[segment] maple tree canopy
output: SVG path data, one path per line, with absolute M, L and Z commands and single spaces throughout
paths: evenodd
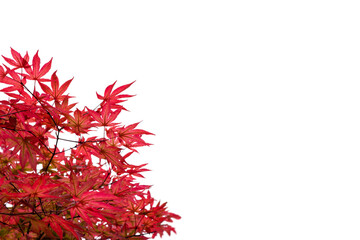
M 143 135 L 151 135 L 152 133 L 137 128 L 139 123 L 135 123 L 127 126 L 121 125 L 117 120 L 119 114 L 126 110 L 121 104 L 132 95 L 122 93 L 134 83 L 115 88 L 116 81 L 107 87 L 102 95 L 96 93 L 100 103 L 95 109 L 87 107 L 81 110 L 76 108 L 76 103 L 70 103 L 71 97 L 66 92 L 73 79 L 60 83 L 56 71 L 47 77 L 51 67 L 52 59 L 42 66 L 37 51 L 31 60 L 27 52 L 24 56 L 11 48 L 11 57 L 4 57 L 5 63 L 0 68 L 0 82 L 4 87 L 1 91 L 5 98 L 0 103 L 0 239 L 148 239 L 165 233 L 170 234 L 176 230 L 167 223 L 181 217 L 168 211 L 165 203 L 156 202 L 150 193 L 149 186 L 136 182 L 136 178 L 143 177 L 141 173 L 147 170 L 144 164 L 136 165 L 130 164 L 127 160 L 138 147 L 151 145 L 142 139 Z M 60 148 L 62 142 L 71 143 L 72 147 Z M 94 131 L 102 131 L 103 137 L 91 135 Z M 73 138 L 64 138 L 64 134 Z

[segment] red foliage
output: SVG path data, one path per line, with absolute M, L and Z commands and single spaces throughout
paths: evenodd
M 60 85 L 55 71 L 49 79 L 45 78 L 51 67 L 52 59 L 41 67 L 38 52 L 33 56 L 31 65 L 27 52 L 23 57 L 11 48 L 12 58 L 3 57 L 8 65 L 0 66 L 0 82 L 7 85 L 0 91 L 8 96 L 8 100 L 0 100 L 0 239 L 146 239 L 167 233 L 175 232 L 174 228 L 166 223 L 181 217 L 168 211 L 165 203 L 156 203 L 149 193 L 149 186 L 136 183 L 136 177 L 144 177 L 140 174 L 148 169 L 143 168 L 146 164 L 137 165 L 129 164 L 126 159 L 139 147 L 151 145 L 142 140 L 142 135 L 150 135 L 151 133 L 137 128 L 138 122 L 125 127 L 116 121 L 121 111 L 126 109 L 120 104 L 132 95 L 122 94 L 132 83 L 113 89 L 116 82 L 106 88 L 103 96 L 97 93 L 100 102 L 98 108 L 93 110 L 87 107 L 82 110 L 74 108 L 76 104 L 69 104 L 70 97 L 66 92 L 72 79 Z M 68 149 L 58 149 L 63 140 L 74 144 Z M 89 131 L 103 130 L 104 137 L 90 136 Z M 61 138 L 64 133 L 75 135 L 77 141 Z M 27 79 L 34 85 L 32 91 L 27 84 Z

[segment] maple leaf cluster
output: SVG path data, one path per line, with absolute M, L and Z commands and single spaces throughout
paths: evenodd
M 0 83 L 5 86 L 1 91 L 8 100 L 0 100 L 0 239 L 147 239 L 176 231 L 168 223 L 181 217 L 168 211 L 165 203 L 156 202 L 149 192 L 150 186 L 142 185 L 136 181 L 137 177 L 143 177 L 141 173 L 149 170 L 144 168 L 146 164 L 136 165 L 130 164 L 127 159 L 138 147 L 150 145 L 141 138 L 152 133 L 137 128 L 138 123 L 125 126 L 117 122 L 118 115 L 125 109 L 121 104 L 132 95 L 122 94 L 133 83 L 114 88 L 116 82 L 107 87 L 103 95 L 96 93 L 100 103 L 94 110 L 86 107 L 81 110 L 76 107 L 76 103 L 70 103 L 71 97 L 66 92 L 73 78 L 60 84 L 56 71 L 50 74 L 52 59 L 42 66 L 37 51 L 31 60 L 27 52 L 24 56 L 11 48 L 12 58 L 2 56 L 6 62 L 0 68 Z M 103 137 L 89 135 L 90 131 L 103 131 Z M 61 142 L 72 143 L 72 147 L 60 149 Z M 62 138 L 63 134 L 71 134 L 75 139 Z

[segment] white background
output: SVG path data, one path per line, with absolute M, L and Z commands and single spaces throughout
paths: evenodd
M 143 149 L 133 159 L 139 163 L 148 162 L 151 172 L 145 174 L 147 184 L 153 184 L 152 195 L 157 199 L 168 202 L 169 209 L 183 217 L 174 223 L 178 234 L 162 238 L 175 240 L 222 239 L 256 240 L 273 239 L 279 240 L 360 239 L 360 164 L 359 160 L 360 124 L 360 18 L 358 1 L 255 1 L 156 1 L 134 1 L 3 1 L 0 6 L 0 54 L 10 57 L 10 46 L 24 54 L 27 50 L 32 56 L 37 50 L 44 63 L 54 56 L 53 65 L 63 82 L 75 76 L 69 91 L 81 104 L 95 107 L 97 103 L 95 92 L 103 93 L 106 86 L 118 80 L 117 86 L 138 80 L 126 93 L 138 94 L 124 105 L 131 111 L 119 117 L 126 124 L 144 120 L 139 127 L 157 134 L 146 139 L 155 145 Z

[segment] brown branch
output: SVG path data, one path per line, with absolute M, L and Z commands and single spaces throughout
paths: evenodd
M 57 135 L 56 137 L 56 141 L 55 145 L 54 150 L 50 159 L 44 171 L 44 173 L 46 173 L 56 153 L 56 150 L 59 138 L 59 134 L 61 130 L 61 128 L 59 131 L 59 128 L 56 134 Z

